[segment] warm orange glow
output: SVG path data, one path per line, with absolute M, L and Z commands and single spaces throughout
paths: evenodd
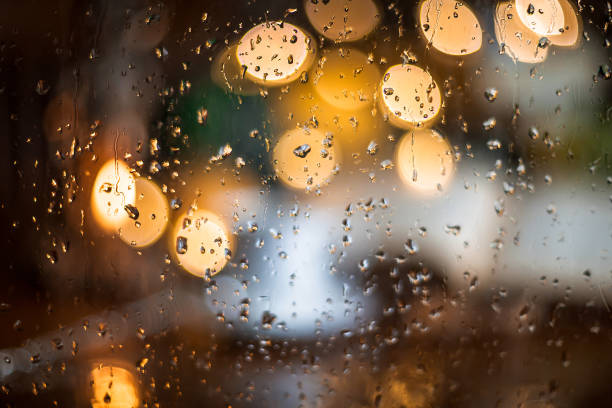
M 420 26 L 424 36 L 433 47 L 444 53 L 452 55 L 465 55 L 473 53 L 477 51 L 481 48 L 482 40 L 482 29 L 476 16 L 470 8 L 461 1 L 453 0 L 426 0 L 421 3 L 420 10 Z
M 93 396 L 90 401 L 93 408 L 135 408 L 140 406 L 134 376 L 127 370 L 119 367 L 111 366 L 101 366 L 93 369 L 90 374 Z
M 231 255 L 231 244 L 226 227 L 219 217 L 211 212 L 201 209 L 191 209 L 178 218 L 172 236 L 173 251 L 183 269 L 196 276 L 203 277 L 208 270 L 211 276 L 217 274 L 223 269 Z
M 337 151 L 336 142 L 318 130 L 298 128 L 287 132 L 281 136 L 273 151 L 273 163 L 276 174 L 281 181 L 292 187 L 300 189 L 314 187 L 327 181 L 334 171 L 337 163 Z
M 134 206 L 128 213 L 131 216 L 123 222 L 119 228 L 119 233 L 122 240 L 131 246 L 140 247 L 145 247 L 157 241 L 164 231 L 168 222 L 169 212 L 169 207 L 166 198 L 157 185 L 152 181 L 142 178 L 135 179 L 135 190 L 136 194 Z
M 123 161 L 117 160 L 108 160 L 100 169 L 95 179 L 92 191 L 92 211 L 95 219 L 100 225 L 106 229 L 116 231 L 125 221 L 129 219 L 129 213 L 125 208 L 134 205 L 136 197 L 135 186 L 135 180 L 133 176 L 130 172 L 130 168 Z
M 524 25 L 540 36 L 548 36 L 560 33 L 564 26 L 564 14 L 561 5 L 558 0 L 515 0 L 515 5 L 516 13 Z
M 223 50 L 214 59 L 211 70 L 211 75 L 213 82 L 223 89 L 226 89 L 235 94 L 242 95 L 253 95 L 257 94 L 259 89 L 257 85 L 246 78 L 236 56 L 237 44 Z
M 322 1 L 314 2 L 310 0 L 306 0 L 305 5 L 306 15 L 313 26 L 319 33 L 327 38 L 336 42 L 349 41 L 355 41 L 361 39 L 374 30 L 381 18 L 377 7 L 374 1 L 370 0 L 330 0 L 327 2 Z
M 302 73 L 308 69 L 314 58 L 315 51 L 309 35 L 294 25 L 284 22 L 267 22 L 258 25 L 249 30 L 242 38 L 237 47 L 237 58 L 247 78 L 257 83 L 270 86 L 287 84 L 297 79 Z
M 405 65 L 394 65 L 387 70 L 383 77 L 379 93 L 383 110 L 385 114 L 393 125 L 404 128 L 409 128 L 432 120 L 438 113 L 442 104 L 442 99 L 440 89 L 429 73 L 414 65 L 407 64 Z
M 447 140 L 434 130 L 430 129 L 417 129 L 404 135 L 396 151 L 396 161 L 399 174 L 404 183 L 409 187 L 423 193 L 432 193 L 444 189 L 451 179 L 454 172 L 454 163 L 451 148 Z
M 315 74 L 315 89 L 322 99 L 335 107 L 345 110 L 356 110 L 372 105 L 377 84 L 380 78 L 378 68 L 374 65 L 369 63 L 366 55 L 358 50 L 345 48 L 339 48 L 325 53 L 319 60 L 319 67 Z
M 497 5 L 495 17 L 495 34 L 498 42 L 505 53 L 515 60 L 525 63 L 539 63 L 546 59 L 548 52 L 548 47 L 542 48 L 537 45 L 541 37 L 523 25 L 517 15 L 512 2 L 501 2 Z
M 563 32 L 557 35 L 552 35 L 548 37 L 552 44 L 558 46 L 571 47 L 577 45 L 582 31 L 581 22 L 578 17 L 578 14 L 574 7 L 569 0 L 559 0 L 563 12 L 564 20 L 564 25 Z

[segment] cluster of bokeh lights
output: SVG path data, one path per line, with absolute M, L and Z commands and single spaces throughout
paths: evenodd
M 284 128 L 272 142 L 270 157 L 276 178 L 287 188 L 308 192 L 330 183 L 340 167 L 342 144 L 350 151 L 359 138 L 357 131 L 349 132 L 346 128 L 356 128 L 358 123 L 369 132 L 376 132 L 373 118 L 378 110 L 385 122 L 406 132 L 395 146 L 395 168 L 400 179 L 409 191 L 425 197 L 434 197 L 444 191 L 452 179 L 455 169 L 453 149 L 447 139 L 434 126 L 444 107 L 443 93 L 428 67 L 419 66 L 416 60 L 394 65 L 381 72 L 368 55 L 349 44 L 367 37 L 381 23 L 381 10 L 373 0 L 330 0 L 326 2 L 304 2 L 305 13 L 319 38 L 297 26 L 284 21 L 268 21 L 254 25 L 235 44 L 230 44 L 214 59 L 211 75 L 216 84 L 236 95 L 255 95 L 263 89 L 298 83 L 302 87 L 272 103 L 279 117 L 297 118 L 297 126 Z M 128 245 L 139 248 L 155 244 L 168 228 L 171 216 L 167 198 L 153 181 L 136 175 L 122 160 L 113 159 L 99 168 L 92 190 L 92 214 L 101 228 L 115 234 Z M 568 0 L 512 0 L 496 4 L 494 19 L 495 33 L 501 50 L 517 62 L 541 63 L 549 53 L 549 45 L 574 47 L 580 36 L 581 26 L 576 12 Z M 189 273 L 202 277 L 220 272 L 232 256 L 232 235 L 222 219 L 213 211 L 193 205 L 174 220 L 169 240 L 175 260 Z M 455 0 L 423 0 L 416 6 L 418 26 L 426 48 L 453 57 L 469 56 L 481 50 L 483 39 L 482 27 L 476 15 L 467 3 Z

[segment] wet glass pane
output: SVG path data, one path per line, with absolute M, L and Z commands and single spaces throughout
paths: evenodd
M 0 406 L 7 407 L 431 407 L 612 407 L 612 317 L 612 55 L 610 51 L 611 2 L 603 0 L 425 0 L 417 1 L 363 0 L 117 1 L 25 0 L 6 3 L 0 16 L 0 122 L 2 258 L 0 285 Z

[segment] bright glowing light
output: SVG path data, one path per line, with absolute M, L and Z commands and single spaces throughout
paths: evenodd
M 314 58 L 314 48 L 311 44 L 311 37 L 294 25 L 284 22 L 267 22 L 258 25 L 249 30 L 241 39 L 237 47 L 237 58 L 247 77 L 254 82 L 270 86 L 281 85 L 292 82 L 308 69 Z
M 548 52 L 548 47 L 544 48 L 537 46 L 541 37 L 523 25 L 517 15 L 512 2 L 501 2 L 497 5 L 495 17 L 495 34 L 498 42 L 506 54 L 515 60 L 525 63 L 539 63 L 546 59 Z
M 561 5 L 558 0 L 515 0 L 515 9 L 522 23 L 532 31 L 540 36 L 546 36 L 560 33 L 564 26 L 564 14 Z
M 581 22 L 578 17 L 578 14 L 573 5 L 567 0 L 559 0 L 563 12 L 564 22 L 563 32 L 557 35 L 552 35 L 548 37 L 552 44 L 558 46 L 571 47 L 576 45 L 580 38 L 582 29 Z
M 397 147 L 396 156 L 397 167 L 401 178 L 406 185 L 416 190 L 426 193 L 433 193 L 445 187 L 451 179 L 454 172 L 454 163 L 451 148 L 447 140 L 434 130 L 428 129 L 418 129 L 405 134 Z
M 305 0 L 305 7 L 306 14 L 311 24 L 319 33 L 327 38 L 336 42 L 349 41 L 355 41 L 361 39 L 374 30 L 381 18 L 377 7 L 374 1 L 370 0 L 334 0 L 314 2 L 309 0 Z
M 92 210 L 94 217 L 99 224 L 106 229 L 116 231 L 129 217 L 129 207 L 134 205 L 136 197 L 135 186 L 135 180 L 128 167 L 123 161 L 117 160 L 109 160 L 100 169 L 95 179 L 92 191 Z
M 421 3 L 420 10 L 420 26 L 424 36 L 433 47 L 444 53 L 452 55 L 465 55 L 473 53 L 477 51 L 481 48 L 482 38 L 482 29 L 476 16 L 469 7 L 462 2 L 454 0 L 426 0 Z
M 308 129 L 298 128 L 287 132 L 281 136 L 273 151 L 273 163 L 276 174 L 281 181 L 292 187 L 301 189 L 308 188 L 323 184 L 332 174 L 336 166 L 338 153 L 334 140 L 315 129 Z
M 157 185 L 152 181 L 142 178 L 135 179 L 135 189 L 136 195 L 133 207 L 128 208 L 128 212 L 129 218 L 124 221 L 119 228 L 119 233 L 122 240 L 131 246 L 140 247 L 145 247 L 157 241 L 164 231 L 168 222 L 169 212 L 169 207 L 166 198 Z
M 227 230 L 221 219 L 211 212 L 201 209 L 192 209 L 178 218 L 172 237 L 173 252 L 175 253 L 180 265 L 187 271 L 196 276 L 203 277 L 208 270 L 211 276 L 220 272 L 226 264 L 231 255 L 231 244 Z
M 140 406 L 138 394 L 133 375 L 125 369 L 113 366 L 101 366 L 93 369 L 90 374 L 90 378 L 92 386 L 93 396 L 90 401 L 93 408 L 135 408 Z
M 251 81 L 245 78 L 244 74 L 236 55 L 237 45 L 225 49 L 214 58 L 211 70 L 211 75 L 213 82 L 222 88 L 226 89 L 235 94 L 244 95 L 254 95 L 258 93 L 258 86 Z
M 379 89 L 382 108 L 392 124 L 399 127 L 408 128 L 430 121 L 435 117 L 441 108 L 442 100 L 440 89 L 429 73 L 414 65 L 395 65 L 389 68 L 384 75 Z
M 373 100 L 379 78 L 379 72 L 376 66 L 369 63 L 366 55 L 358 50 L 341 48 L 324 54 L 321 58 L 315 76 L 315 89 L 322 99 L 335 107 L 345 110 L 357 110 L 371 105 Z

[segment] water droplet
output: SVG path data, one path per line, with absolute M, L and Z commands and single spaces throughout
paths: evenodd
M 138 209 L 134 205 L 128 204 L 127 203 L 124 207 L 124 209 L 128 215 L 131 219 L 136 220 L 139 218 L 139 213 Z
M 487 88 L 484 93 L 485 98 L 490 102 L 491 102 L 495 101 L 498 95 L 498 91 L 496 88 L 492 87 L 488 88 Z
M 309 144 L 304 144 L 297 147 L 293 150 L 294 155 L 301 158 L 305 158 L 310 152 L 311 148 Z
M 186 237 L 178 236 L 176 242 L 176 252 L 179 254 L 184 254 L 186 253 L 188 248 L 187 245 L 187 239 Z

